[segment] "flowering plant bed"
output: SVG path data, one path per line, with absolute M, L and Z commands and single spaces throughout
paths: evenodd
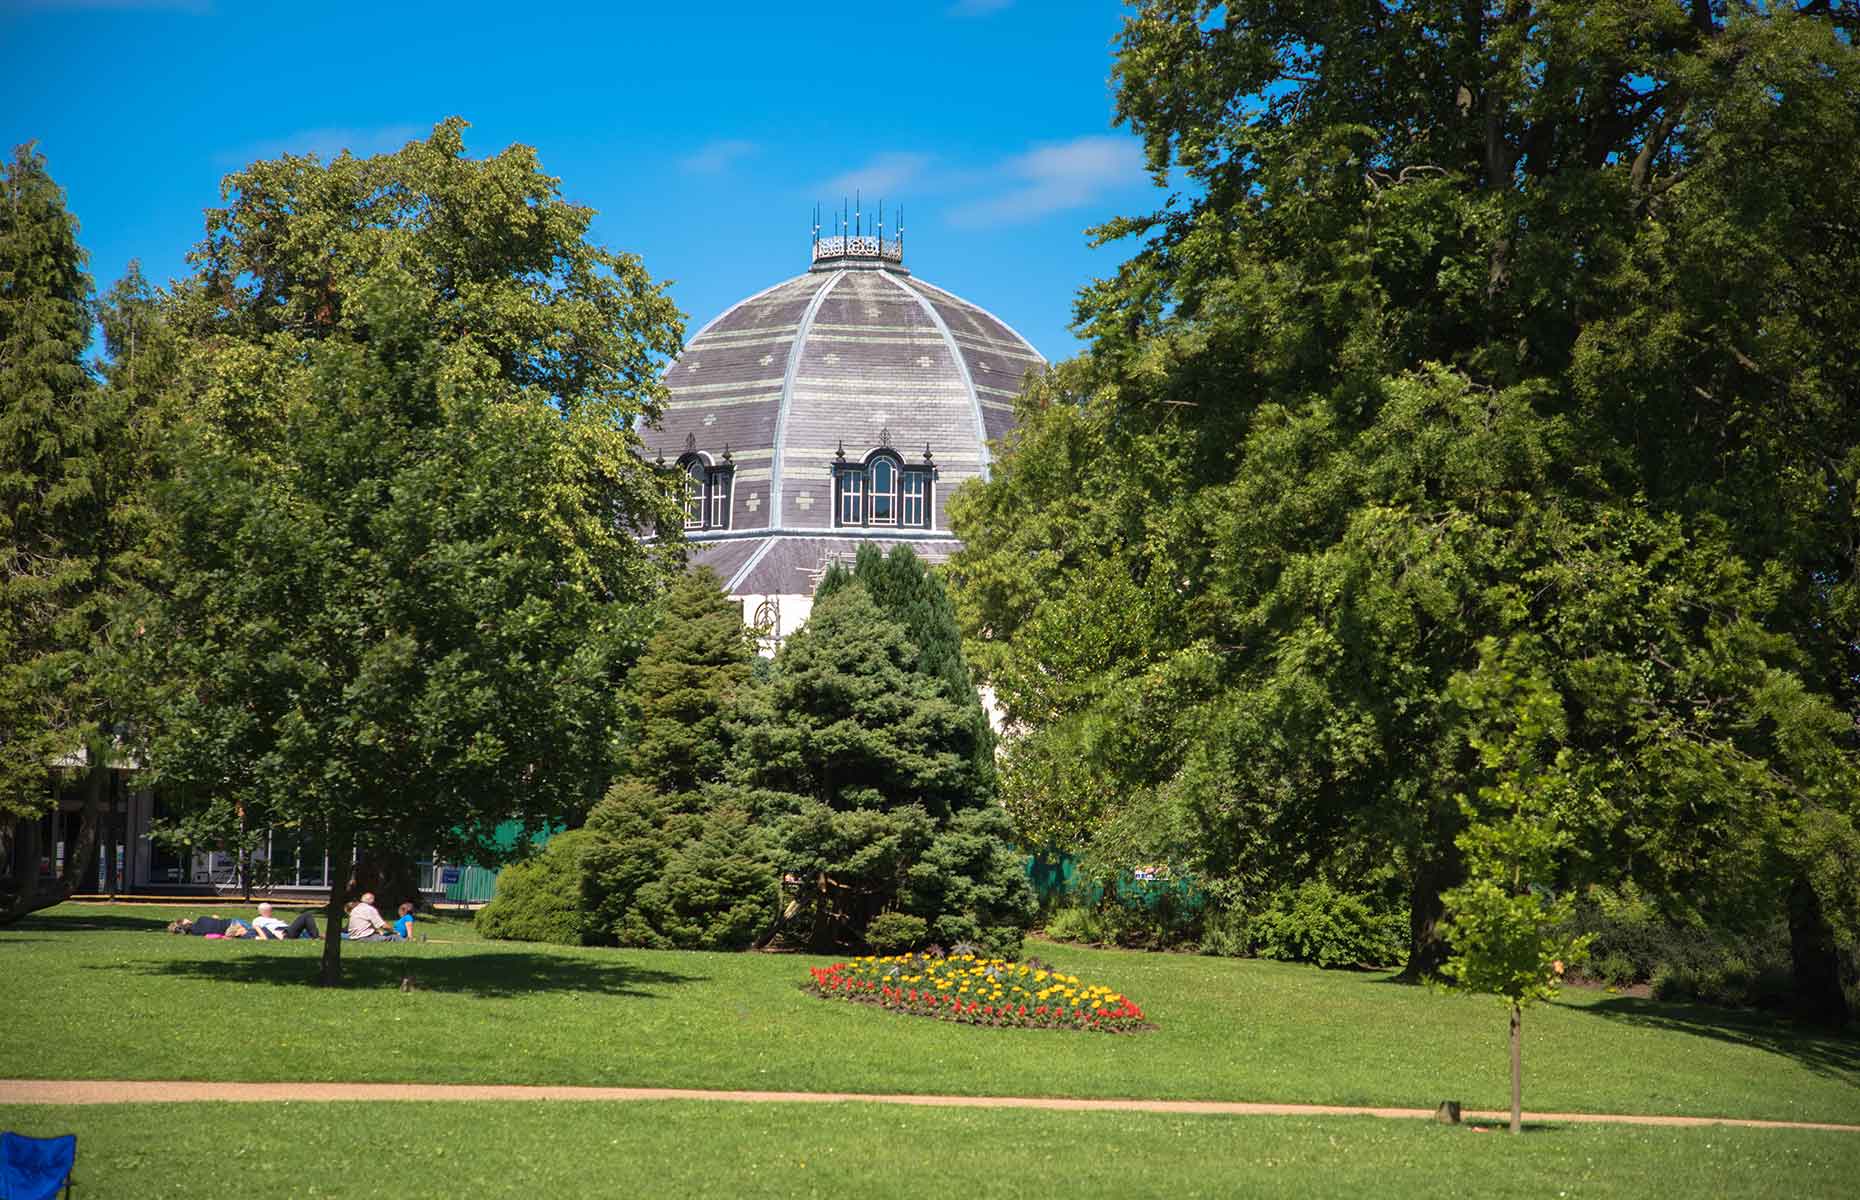
M 870 1004 L 900 1013 L 980 1025 L 1034 1028 L 1058 1028 L 1126 1034 L 1151 1029 L 1139 1007 L 1121 994 L 1048 967 L 1037 960 L 1016 962 L 964 953 L 946 956 L 929 955 L 867 956 L 812 969 L 811 991 L 823 998 Z

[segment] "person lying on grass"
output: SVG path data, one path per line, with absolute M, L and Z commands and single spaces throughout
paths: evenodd
M 236 919 L 223 918 L 216 914 L 194 918 L 182 918 L 168 924 L 167 931 L 174 934 L 230 939 L 283 940 L 299 938 L 317 939 L 321 936 L 311 912 L 301 913 L 289 926 L 272 916 L 272 905 L 265 903 L 260 905 L 259 915 L 250 926 Z
M 276 940 L 291 940 L 299 937 L 314 940 L 320 939 L 320 930 L 311 911 L 302 912 L 288 925 L 273 915 L 272 905 L 268 902 L 259 904 L 258 915 L 251 924 L 258 937 Z

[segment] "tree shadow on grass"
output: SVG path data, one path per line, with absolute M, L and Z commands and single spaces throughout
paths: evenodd
M 410 979 L 414 990 L 459 993 L 485 998 L 503 999 L 535 994 L 568 992 L 657 999 L 660 989 L 681 984 L 707 982 L 707 977 L 684 975 L 625 962 L 533 952 L 488 951 L 433 957 L 401 954 L 383 955 L 372 947 L 373 953 L 344 950 L 342 970 L 346 989 L 400 988 Z M 112 971 L 135 970 L 143 974 L 235 984 L 264 984 L 297 987 L 314 986 L 320 962 L 320 942 L 295 943 L 315 953 L 245 953 L 242 948 L 228 947 L 228 958 L 152 960 L 93 968 Z
M 1706 1005 L 1672 1003 L 1622 996 L 1580 1006 L 1566 1006 L 1566 1011 L 1587 1013 L 1639 1027 L 1685 1033 L 1754 1048 L 1792 1059 L 1817 1075 L 1860 1087 L 1860 1039 L 1761 1013 L 1719 1008 Z
M 160 932 L 176 917 L 196 914 L 177 910 L 171 915 L 152 913 L 147 915 L 116 913 L 85 913 L 67 908 L 54 915 L 36 914 L 23 918 L 7 929 L 41 933 L 121 932 Z

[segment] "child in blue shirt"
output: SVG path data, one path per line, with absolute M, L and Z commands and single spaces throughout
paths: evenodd
M 402 940 L 411 940 L 414 921 L 414 905 L 410 902 L 403 902 L 399 907 L 399 915 L 393 923 L 394 936 Z

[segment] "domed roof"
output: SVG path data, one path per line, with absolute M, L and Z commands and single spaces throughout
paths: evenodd
M 772 547 L 721 544 L 785 538 L 807 540 L 777 559 L 834 556 L 865 539 L 923 544 L 952 541 L 945 510 L 948 495 L 966 479 L 989 474 L 989 443 L 1013 425 L 1013 402 L 1029 373 L 1045 369 L 1045 360 L 1011 327 L 982 308 L 913 276 L 902 264 L 901 243 L 873 237 L 816 237 L 811 270 L 745 298 L 702 327 L 665 374 L 670 394 L 659 429 L 644 431 L 649 454 L 692 469 L 694 507 L 687 510 L 687 537 L 708 544 L 693 557 L 715 563 L 733 594 L 811 591 L 811 586 L 750 587 L 747 575 Z

